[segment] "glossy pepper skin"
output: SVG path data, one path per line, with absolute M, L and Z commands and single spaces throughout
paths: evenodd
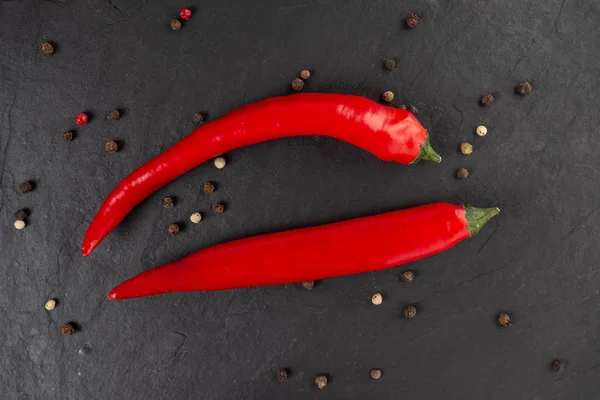
M 171 292 L 181 292 L 205 290 L 217 290 L 308 281 L 379 270 L 393 267 L 439 253 L 476 234 L 486 222 L 500 211 L 496 208 L 480 209 L 472 207 L 445 203 L 436 203 L 428 205 L 319 226 L 297 229 L 252 237 L 233 241 L 203 249 L 180 260 L 160 266 L 142 273 L 114 288 L 108 295 L 109 299 L 125 299 Z
M 409 111 L 382 105 L 362 97 L 337 94 L 298 94 L 290 96 L 269 98 L 243 107 L 209 123 L 203 125 L 161 154 L 135 170 L 112 191 L 101 206 L 86 232 L 82 247 L 83 256 L 87 256 L 127 215 L 134 207 L 156 190 L 188 171 L 210 159 L 234 149 L 257 143 L 285 137 L 311 135 L 324 135 L 348 142 L 366 150 L 383 160 L 395 161 L 402 164 L 415 163 L 423 159 L 440 162 L 441 158 L 431 148 L 427 131 Z

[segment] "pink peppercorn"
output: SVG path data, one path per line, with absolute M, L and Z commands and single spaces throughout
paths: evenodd
M 185 21 L 190 19 L 192 16 L 192 11 L 188 8 L 181 8 L 179 12 L 180 18 Z
M 78 115 L 77 113 L 75 120 L 76 120 L 76 124 L 81 126 L 87 124 L 88 120 L 88 116 L 84 113 L 79 113 Z

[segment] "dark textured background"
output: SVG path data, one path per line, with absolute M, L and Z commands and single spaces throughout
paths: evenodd
M 196 14 L 177 34 L 170 30 L 169 21 L 184 4 L 177 1 L 0 1 L 0 154 L 1 158 L 0 381 L 4 399 L 593 399 L 600 391 L 598 202 L 600 186 L 598 123 L 600 104 L 600 6 L 595 0 L 457 1 L 428 0 L 330 1 L 285 0 L 195 2 Z M 443 254 L 410 265 L 419 275 L 410 285 L 397 280 L 401 269 L 326 280 L 309 292 L 296 285 L 207 293 L 176 294 L 110 303 L 105 296 L 119 282 L 149 268 L 213 244 L 245 236 L 383 212 L 435 201 L 466 202 L 481 206 L 499 206 L 503 212 L 476 237 Z M 104 198 L 125 175 L 193 130 L 192 113 L 205 110 L 212 119 L 249 102 L 289 92 L 290 81 L 305 67 L 314 70 L 307 91 L 353 93 L 377 99 L 384 90 L 394 90 L 398 104 L 413 103 L 444 163 L 424 163 L 409 167 L 383 162 L 355 147 L 325 138 L 286 139 L 230 152 L 225 170 L 206 163 L 147 198 L 86 260 L 79 253 L 84 231 Z M 186 220 L 196 209 L 205 212 L 205 219 L 176 237 L 166 235 L 167 223 Z M 62 132 L 74 128 L 74 114 L 85 110 L 94 116 L 70 144 L 62 141 Z M 15 231 L 13 212 L 24 207 L 31 211 L 26 230 Z M 422 14 L 422 23 L 414 31 L 404 28 L 403 19 L 410 11 Z M 535 91 L 523 98 L 513 93 L 520 80 L 532 81 Z M 515 325 L 505 330 L 494 319 L 501 310 L 511 313 Z M 406 303 L 418 304 L 419 315 L 409 322 L 400 317 Z M 81 329 L 72 337 L 61 337 L 59 326 L 73 320 Z M 330 373 L 331 383 L 320 392 L 312 382 L 316 374 Z M 229 206 L 221 217 L 212 216 L 208 206 L 217 199 Z M 497 95 L 495 105 L 483 109 L 477 102 L 485 91 Z M 48 39 L 57 45 L 55 56 L 45 58 L 38 49 Z M 34 179 L 37 189 L 27 195 L 16 192 L 18 183 Z M 476 151 L 467 157 L 458 154 L 459 143 L 472 140 Z M 567 368 L 558 375 L 549 369 L 554 357 L 564 358 Z M 278 367 L 289 367 L 293 375 L 281 384 L 274 379 Z M 455 170 L 465 165 L 473 172 L 467 181 L 454 180 Z M 104 142 L 122 140 L 122 152 L 106 154 Z M 210 197 L 200 189 L 207 180 L 218 181 L 218 191 Z M 162 209 L 160 199 L 167 194 L 178 198 L 175 209 Z M 399 66 L 391 72 L 382 68 L 383 57 L 395 57 Z M 113 107 L 125 110 L 117 123 L 104 119 Z M 385 294 L 384 304 L 375 308 L 369 299 L 376 290 Z M 477 124 L 488 125 L 489 134 L 481 139 L 472 133 Z M 50 313 L 42 307 L 47 298 L 58 298 L 59 306 Z M 381 381 L 371 381 L 369 371 L 376 367 L 385 371 Z

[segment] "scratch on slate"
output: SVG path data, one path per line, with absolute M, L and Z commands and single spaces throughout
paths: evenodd
M 597 208 L 594 208 L 594 209 L 581 218 L 569 232 L 562 240 L 564 242 L 570 238 L 577 229 L 585 226 L 586 225 L 582 225 L 585 221 L 589 219 L 597 210 Z
M 436 50 L 434 55 L 424 68 L 413 78 L 411 82 L 408 90 L 410 91 L 414 84 L 423 73 L 430 68 L 441 51 L 448 45 L 452 42 L 468 27 L 469 27 L 475 18 L 474 15 L 468 22 L 457 31 L 452 37 Z
M 552 33 L 556 31 L 560 39 L 563 40 L 563 39 L 559 32 L 557 28 L 558 22 L 562 14 L 563 10 L 563 8 L 567 0 L 563 0 L 560 7 L 559 12 L 554 22 L 553 27 L 550 33 L 550 35 L 551 37 Z
M 461 286 L 468 283 L 472 282 L 484 276 L 494 274 L 503 270 L 510 266 L 514 260 L 519 254 L 519 252 L 517 252 L 505 265 L 496 269 L 482 273 L 466 281 L 461 282 L 454 286 Z
M 175 331 L 173 331 L 173 333 L 182 337 L 183 337 L 183 340 L 179 346 L 174 350 L 174 354 L 178 354 L 179 351 L 183 346 L 187 340 L 187 335 L 183 333 Z
M 107 0 L 108 4 L 114 9 L 117 10 L 121 15 L 122 13 L 122 12 L 119 7 L 115 6 L 112 1 L 113 0 Z
M 11 123 L 12 115 L 12 111 L 16 98 L 16 93 L 13 93 L 13 97 L 10 104 L 7 108 L 8 108 L 7 116 L 8 128 L 9 126 L 7 138 L 3 153 L 3 158 L 0 167 L 0 184 L 2 184 L 4 180 L 4 176 L 7 157 L 8 150 L 10 142 L 12 135 L 12 121 Z M 4 202 L 4 190 L 0 189 L 0 193 L 2 193 L 2 197 L 0 199 L 0 212 L 3 208 Z
M 493 232 L 479 249 L 477 254 L 479 254 L 492 238 L 495 234 L 496 234 L 497 230 L 496 228 Z
M 600 175 L 600 171 L 599 170 L 595 168 L 590 165 L 584 164 L 573 164 L 573 166 L 577 167 L 581 167 L 588 168 L 597 173 Z

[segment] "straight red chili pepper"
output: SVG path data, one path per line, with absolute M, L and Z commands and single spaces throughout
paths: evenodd
M 446 203 L 437 203 L 428 205 L 330 224 L 263 235 L 237 240 L 203 249 L 178 261 L 163 265 L 142 273 L 114 288 L 108 295 L 109 299 L 123 299 L 174 292 L 227 289 L 289 283 L 316 280 L 389 268 L 439 253 L 476 234 L 493 217 L 500 211 L 496 208 L 481 209 L 469 206 L 458 206 Z
M 413 164 L 421 160 L 441 161 L 441 157 L 431 148 L 427 131 L 409 111 L 381 105 L 363 97 L 337 94 L 299 94 L 291 96 L 277 97 L 250 104 L 202 126 L 155 158 L 138 168 L 122 181 L 109 195 L 101 206 L 86 232 L 82 247 L 83 256 L 87 256 L 127 215 L 134 207 L 156 190 L 186 172 L 212 158 L 237 148 L 261 142 L 285 137 L 311 135 L 324 135 L 348 142 L 366 150 L 383 160 L 395 161 L 402 164 Z

